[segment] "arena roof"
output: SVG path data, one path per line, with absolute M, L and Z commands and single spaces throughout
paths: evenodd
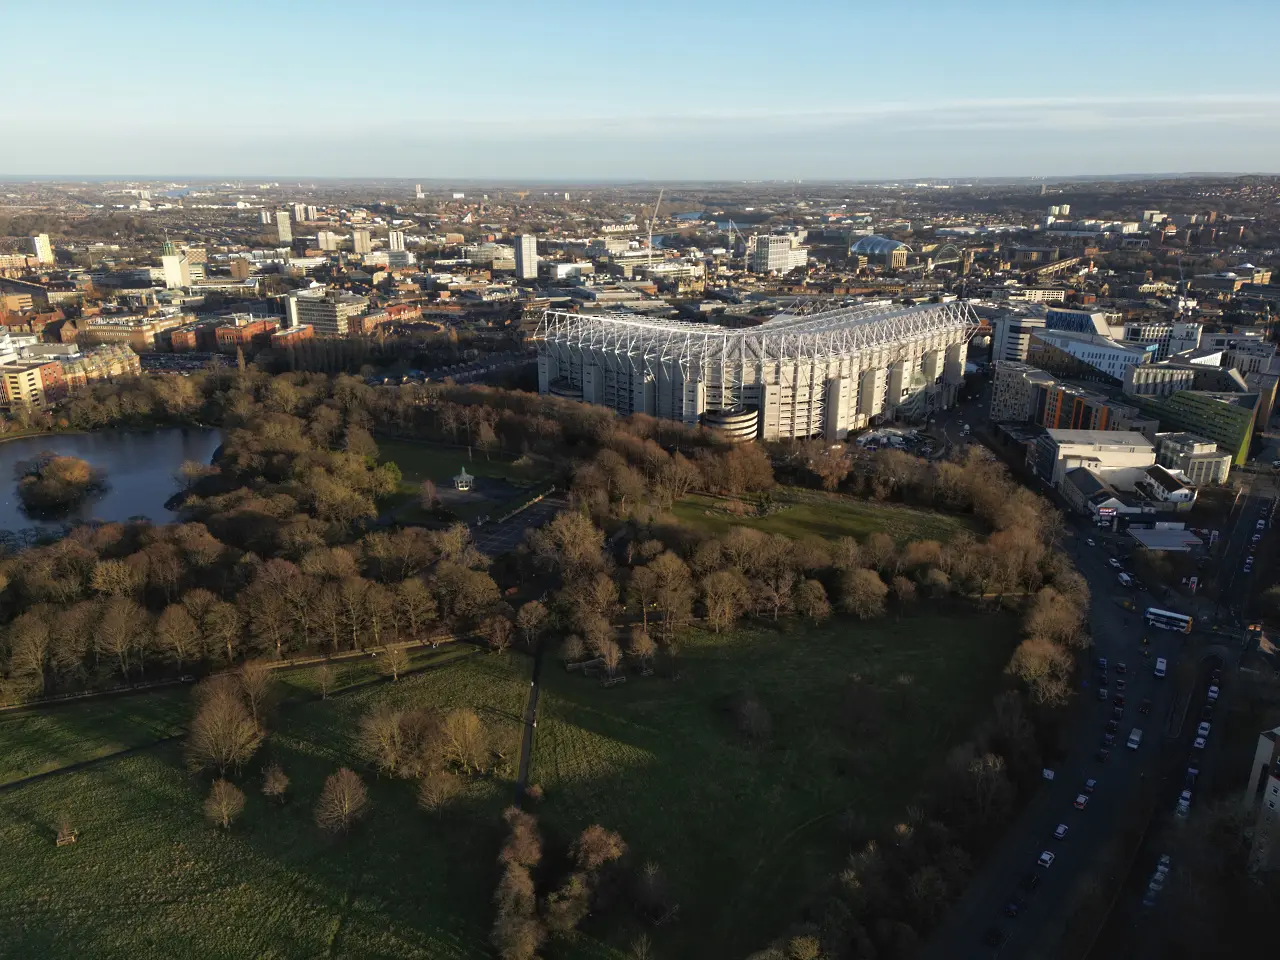
M 911 249 L 908 244 L 878 235 L 869 235 L 861 237 L 850 245 L 850 253 L 871 256 L 884 256 L 899 248 Z
M 571 341 L 579 346 L 630 352 L 677 354 L 687 358 L 763 360 L 850 353 L 947 331 L 954 332 L 958 340 L 968 339 L 979 325 L 976 316 L 964 302 L 907 306 L 880 299 L 807 314 L 784 312 L 755 327 L 730 328 L 708 323 L 656 320 L 629 314 L 578 314 L 555 310 L 546 311 L 538 332 L 538 339 Z

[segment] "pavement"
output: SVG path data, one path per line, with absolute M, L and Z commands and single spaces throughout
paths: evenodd
M 560 512 L 568 508 L 568 500 L 559 496 L 547 496 L 503 521 L 491 522 L 479 527 L 472 527 L 472 540 L 477 549 L 491 556 L 496 556 L 514 549 L 523 541 L 526 530 L 539 527 L 549 522 Z

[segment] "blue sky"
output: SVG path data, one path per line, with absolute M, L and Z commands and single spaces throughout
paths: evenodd
M 1173 0 L 1034 0 L 781 2 L 665 0 L 610 4 L 491 0 L 468 3 L 394 0 L 376 3 L 219 0 L 216 4 L 64 2 L 56 6 L 1 0 L 8 87 L 0 104 L 0 175 L 351 176 L 474 179 L 855 179 L 1280 169 L 1280 72 L 1275 69 L 1280 0 L 1224 0 L 1210 5 Z

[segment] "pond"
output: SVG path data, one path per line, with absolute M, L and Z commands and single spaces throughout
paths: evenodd
M 60 434 L 26 437 L 0 443 L 0 534 L 21 537 L 24 532 L 54 532 L 70 522 L 96 520 L 112 522 L 143 516 L 158 524 L 173 522 L 178 516 L 164 505 L 182 488 L 176 476 L 185 460 L 209 464 L 222 439 L 219 430 L 196 428 L 168 428 L 144 432 L 105 430 L 79 434 Z M 46 452 L 83 459 L 105 473 L 106 489 L 91 495 L 68 513 L 53 520 L 28 516 L 17 495 L 16 465 Z

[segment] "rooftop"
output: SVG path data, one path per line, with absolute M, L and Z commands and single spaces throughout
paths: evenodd
M 1058 444 L 1068 444 L 1104 446 L 1123 446 L 1154 449 L 1152 442 L 1141 433 L 1130 431 L 1047 429 L 1047 434 Z

